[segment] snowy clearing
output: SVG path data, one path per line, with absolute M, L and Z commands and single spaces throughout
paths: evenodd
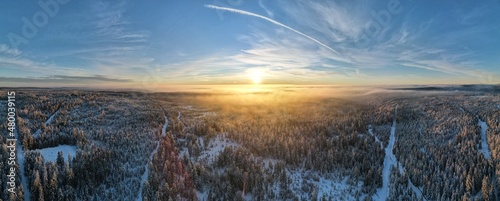
M 213 163 L 215 159 L 224 149 L 226 147 L 230 146 L 234 148 L 238 147 L 239 145 L 238 143 L 231 141 L 225 138 L 224 135 L 218 135 L 213 139 L 211 139 L 209 143 L 201 153 L 200 155 L 200 159 L 204 159 L 208 161 L 209 163 Z
M 37 149 L 32 151 L 39 151 L 42 155 L 45 161 L 49 161 L 56 162 L 59 150 L 60 151 L 63 153 L 63 156 L 66 161 L 68 155 L 70 155 L 72 157 L 76 156 L 76 146 L 66 145 L 58 145 L 60 146 L 47 148 L 41 149 Z
M 356 185 L 348 184 L 348 177 L 339 177 L 332 174 L 328 175 L 320 175 L 319 173 L 315 172 L 300 170 L 291 170 L 287 168 L 287 175 L 291 182 L 290 185 L 290 189 L 299 197 L 309 197 L 309 195 L 304 195 L 303 189 L 305 184 L 309 184 L 311 186 L 316 189 L 317 195 L 317 199 L 320 199 L 322 197 L 338 198 L 340 200 L 357 200 L 355 194 L 360 193 L 363 183 L 359 181 Z M 277 190 L 274 192 L 278 192 Z
M 487 139 L 486 130 L 487 132 L 488 127 L 486 123 L 487 122 L 481 121 L 479 118 L 478 123 L 481 127 L 481 149 L 479 150 L 484 156 L 487 160 L 489 160 L 491 156 L 491 153 L 488 146 Z
M 383 185 L 379 190 L 378 188 L 376 194 L 372 196 L 373 201 L 374 200 L 378 200 L 382 201 L 387 200 L 388 195 L 389 191 L 388 187 L 390 180 L 389 182 L 390 173 L 392 166 L 394 166 L 397 162 L 396 158 L 393 152 L 393 150 L 395 142 L 396 119 L 394 118 L 392 127 L 391 128 L 389 142 L 388 146 L 385 149 L 385 155 L 383 169 L 382 171 Z M 397 114 L 397 108 L 396 106 L 395 115 Z

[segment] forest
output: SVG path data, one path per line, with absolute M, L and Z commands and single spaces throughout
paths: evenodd
M 500 171 L 500 95 L 496 91 L 444 90 L 381 90 L 374 93 L 343 95 L 326 95 L 304 94 L 301 90 L 288 89 L 268 92 L 189 92 L 147 93 L 128 91 L 107 91 L 55 89 L 20 89 L 16 91 L 17 136 L 22 153 L 17 159 L 19 165 L 16 180 L 17 194 L 8 194 L 6 182 L 0 183 L 1 200 L 143 200 L 379 200 L 385 198 L 389 200 L 497 200 Z M 7 90 L 0 89 L 0 129 L 6 134 L 6 102 Z M 0 170 L 8 173 L 6 138 L 1 135 Z M 47 149 L 57 149 L 64 146 L 77 151 L 68 153 L 62 150 L 53 157 Z M 5 174 L 0 181 L 8 181 Z

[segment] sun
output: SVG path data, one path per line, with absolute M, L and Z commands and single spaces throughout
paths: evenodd
M 253 69 L 249 71 L 247 71 L 248 76 L 254 84 L 260 84 L 262 82 L 263 72 L 262 70 L 258 69 Z
M 252 80 L 254 84 L 260 84 L 261 82 L 261 77 L 258 75 L 253 75 Z

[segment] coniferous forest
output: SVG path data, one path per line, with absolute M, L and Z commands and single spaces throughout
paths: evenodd
M 497 200 L 500 196 L 500 95 L 497 90 L 416 90 L 410 89 L 382 90 L 372 93 L 342 95 L 330 94 L 326 95 L 310 94 L 306 96 L 292 89 L 269 92 L 224 93 L 214 92 L 189 92 L 149 93 L 126 91 L 105 91 L 58 89 L 24 89 L 16 89 L 16 136 L 18 140 L 16 162 L 14 166 L 7 163 L 9 158 L 7 114 L 7 89 L 0 89 L 0 127 L 1 131 L 0 168 L 5 174 L 15 167 L 15 194 L 9 192 L 8 174 L 1 175 L 0 200 L 146 200 L 150 201 L 177 200 Z

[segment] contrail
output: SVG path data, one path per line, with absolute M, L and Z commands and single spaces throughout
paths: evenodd
M 323 43 L 319 41 L 314 38 L 294 29 L 286 25 L 267 17 L 253 13 L 247 11 L 236 9 L 226 7 L 222 7 L 213 5 L 205 5 L 205 7 L 218 10 L 223 10 L 241 14 L 255 17 L 263 19 L 272 23 L 279 26 L 283 27 L 303 36 L 326 48 L 334 52 L 339 55 L 340 55 L 337 51 L 329 47 Z

